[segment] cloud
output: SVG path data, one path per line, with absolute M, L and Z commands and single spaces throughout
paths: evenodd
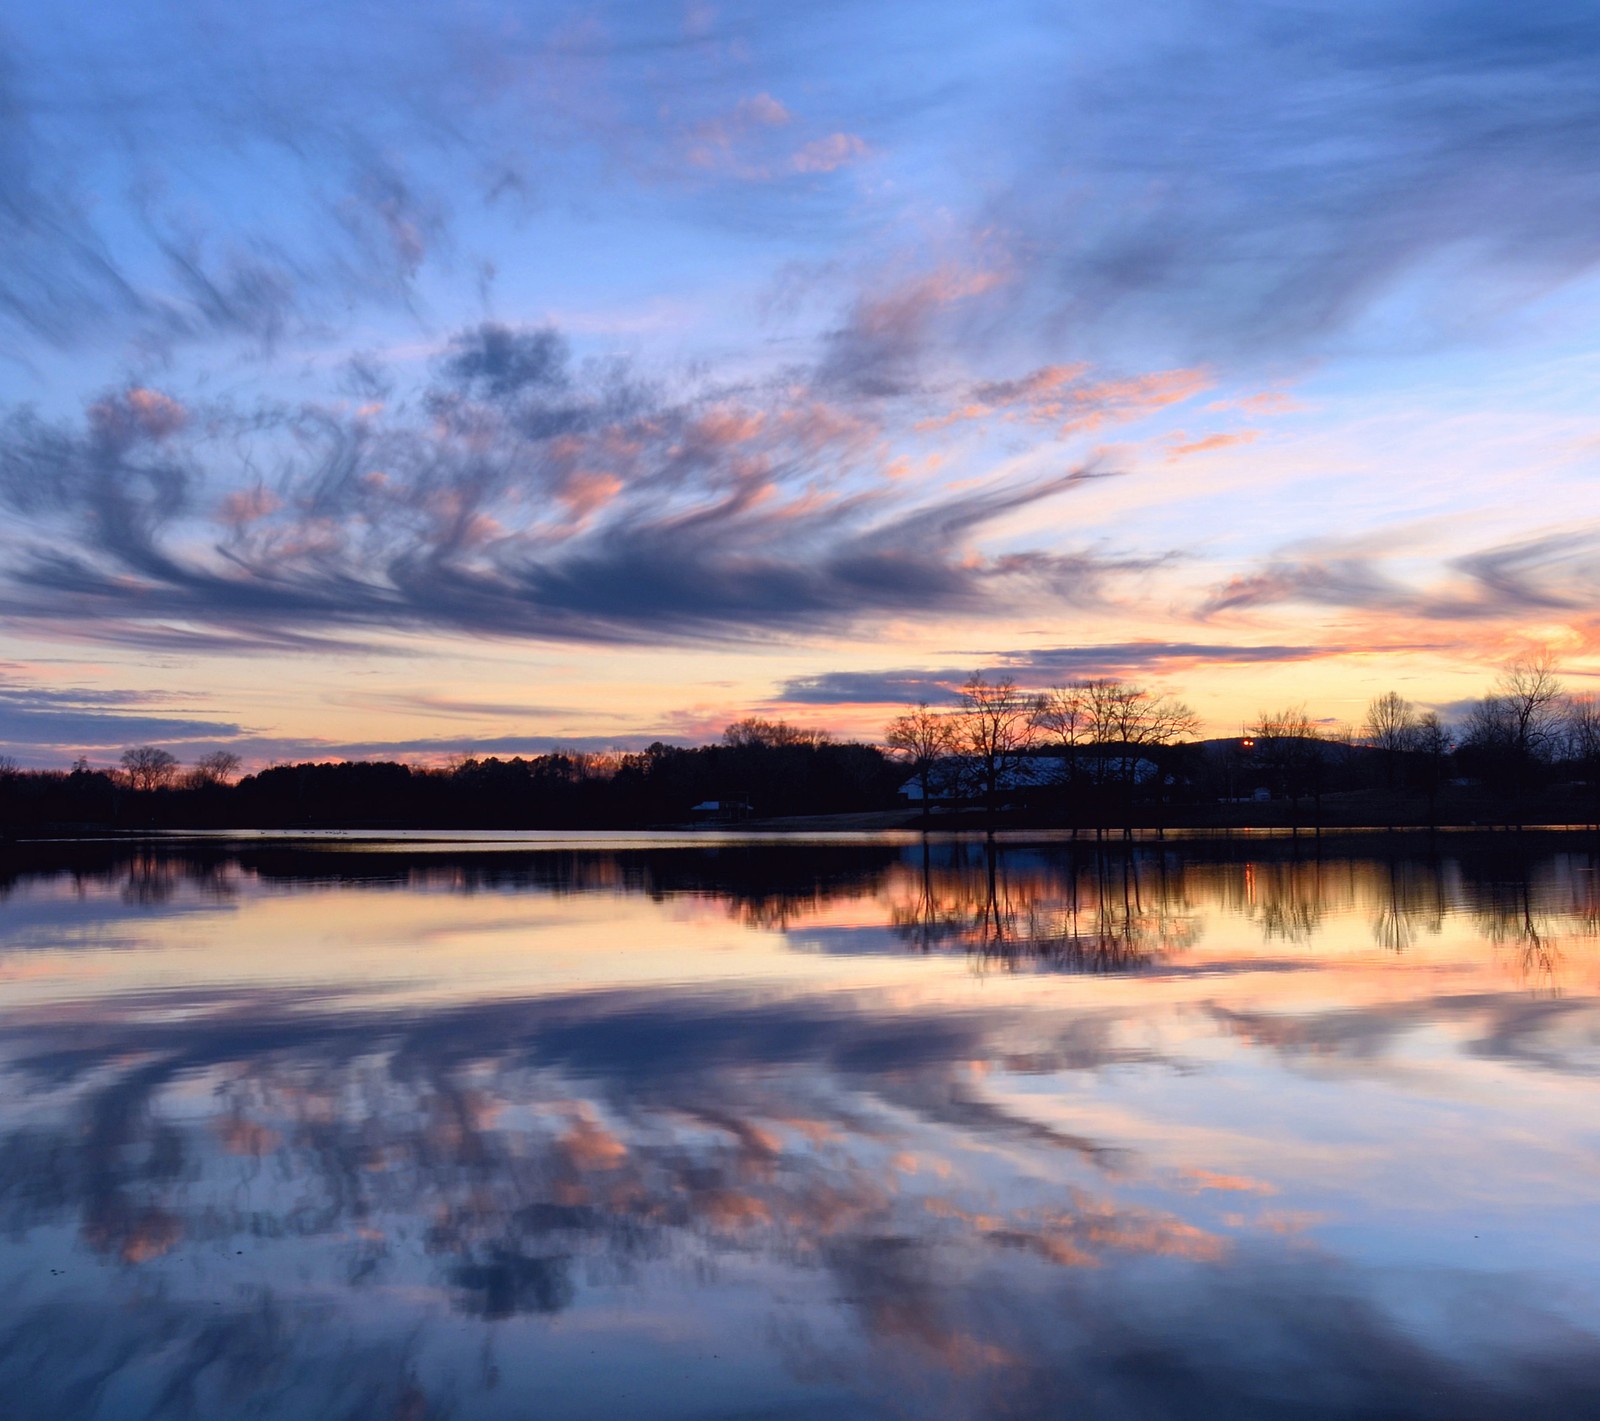
M 99 396 L 76 424 L 15 410 L 0 426 L 0 504 L 19 516 L 0 542 L 0 609 L 13 618 L 111 640 L 202 647 L 210 636 L 284 646 L 386 628 L 609 642 L 743 638 L 839 628 L 878 616 L 968 613 L 1048 595 L 1092 602 L 1103 578 L 1128 564 L 1079 552 L 980 552 L 976 541 L 987 524 L 1106 476 L 1092 468 L 934 493 L 880 475 L 888 456 L 875 423 L 806 383 L 731 394 L 714 388 L 671 394 L 615 362 L 572 366 L 558 332 L 481 324 L 449 342 L 433 382 L 409 403 L 189 408 L 143 386 Z
M 1600 60 L 1600 16 L 1579 0 L 1516 11 L 1487 0 L 1438 0 L 1403 8 L 1359 0 L 1353 4 L 1240 5 L 1221 17 L 1173 2 L 1105 22 L 1073 47 L 1073 84 L 1061 85 L 1042 57 L 1018 106 L 1028 119 L 1010 129 L 1013 189 L 996 207 L 1038 254 L 1019 296 L 1034 309 L 1048 302 L 1053 327 L 1249 358 L 1313 349 L 1360 323 L 1404 283 L 1413 283 L 1421 328 L 1462 334 L 1504 306 L 1594 270 L 1600 262 L 1600 197 L 1590 156 L 1600 144 L 1600 100 L 1588 78 Z
M 466 112 L 445 78 L 446 52 L 410 49 L 399 81 L 373 46 L 339 46 L 339 57 L 241 12 L 224 19 L 157 7 L 142 26 L 30 27 L 19 13 L 7 37 L 9 62 L 0 72 L 0 101 L 9 116 L 0 169 L 0 322 L 63 347 L 121 338 L 151 350 L 202 337 L 271 343 L 352 303 L 405 297 L 425 257 L 447 241 L 444 205 L 419 175 L 423 151 L 440 147 L 445 114 Z M 272 203 L 252 202 L 235 187 L 242 169 L 270 175 Z M 413 140 L 406 164 L 382 131 Z
M 860 160 L 870 152 L 868 145 L 858 134 L 836 132 L 826 137 L 811 141 L 795 152 L 788 162 L 791 171 L 803 174 L 826 174 Z
M 1581 1078 L 1596 1075 L 1596 1067 L 1571 1042 L 1584 1039 L 1594 1030 L 1596 1012 L 1592 1003 L 1554 998 L 1530 998 L 1524 994 L 1485 992 L 1299 1013 L 1241 1010 L 1214 1005 L 1209 1009 L 1224 1030 L 1257 1046 L 1293 1058 L 1314 1058 L 1388 1068 L 1402 1055 L 1404 1038 L 1432 1022 L 1449 1021 L 1464 1037 L 1464 1050 L 1474 1057 Z
M 1114 424 L 1144 418 L 1191 399 L 1212 385 L 1212 376 L 1203 369 L 1175 369 L 1128 377 L 1107 378 L 1093 373 L 1086 362 L 1041 367 L 1019 378 L 975 384 L 959 397 L 954 409 L 922 420 L 917 427 L 921 431 L 939 431 L 965 422 L 996 420 L 1050 427 L 1052 437 L 1064 438 Z
M 492 398 L 502 399 L 532 388 L 560 390 L 567 386 L 569 354 L 566 340 L 551 327 L 517 331 L 499 323 L 487 322 L 452 339 L 444 368 L 447 376 L 469 390 L 478 390 Z
M 955 13 L 909 28 L 896 15 L 728 6 L 703 25 L 641 4 L 611 4 L 584 19 L 457 8 L 446 15 L 396 14 L 376 34 L 358 14 L 329 11 L 308 28 L 291 12 L 245 3 L 222 15 L 158 3 L 139 26 L 55 26 L 45 10 L 10 15 L 0 93 L 0 322 L 65 346 L 130 340 L 141 350 L 197 339 L 261 343 L 342 324 L 356 309 L 419 306 L 424 273 L 478 261 L 483 220 L 551 201 L 614 217 L 646 188 L 702 231 L 807 231 L 836 259 L 863 231 L 814 180 L 871 156 L 894 168 L 867 206 L 868 225 L 904 232 L 907 214 L 1009 235 L 1019 264 L 999 329 L 1021 324 L 1084 350 L 1098 341 L 1269 359 L 1336 340 L 1410 281 L 1426 326 L 1461 333 L 1486 314 L 1592 272 L 1600 258 L 1600 204 L 1588 155 L 1600 147 L 1600 106 L 1589 79 L 1600 57 L 1600 23 L 1583 0 L 1555 0 L 1530 12 L 1483 0 L 1240 3 L 1218 17 L 1175 0 L 1155 0 L 1138 12 L 1099 4 L 1081 25 L 1002 5 L 988 32 L 1026 23 L 1028 46 L 978 44 Z M 819 111 L 809 118 L 777 95 L 804 95 Z M 271 200 L 247 191 L 239 174 L 259 174 Z M 763 181 L 710 184 L 716 174 Z
M 679 743 L 680 738 L 663 732 L 619 732 L 611 734 L 575 735 L 562 734 L 430 735 L 407 738 L 352 740 L 288 736 L 246 735 L 227 744 L 250 765 L 338 761 L 393 761 L 423 765 L 440 765 L 459 757 L 484 758 L 531 758 L 553 754 L 601 754 L 642 751 L 654 742 Z M 214 746 L 210 741 L 190 745 L 169 743 L 168 747 L 186 761 Z M 586 716 L 572 715 L 570 720 L 582 721 Z
M 1200 606 L 1201 616 L 1292 603 L 1362 609 L 1431 622 L 1480 621 L 1556 613 L 1588 613 L 1600 598 L 1600 528 L 1585 526 L 1554 531 L 1456 556 L 1446 561 L 1431 584 L 1404 583 L 1384 565 L 1397 551 L 1393 537 L 1375 543 L 1365 539 L 1328 539 L 1302 545 L 1268 561 L 1259 571 L 1236 575 L 1213 589 Z
M 957 314 L 962 306 L 1004 285 L 1008 275 L 1000 264 L 962 266 L 953 264 L 901 280 L 856 299 L 843 324 L 828 333 L 815 379 L 819 389 L 848 397 L 879 399 L 918 393 L 925 381 L 925 362 L 944 323 Z
M 1173 436 L 1168 449 L 1167 458 L 1169 462 L 1222 449 L 1252 443 L 1259 437 L 1260 430 L 1242 430 L 1233 432 L 1221 432 L 1191 440 L 1180 432 Z
M 27 749 L 29 761 L 39 749 L 75 751 L 97 748 L 119 748 L 136 743 L 204 739 L 210 742 L 230 740 L 244 733 L 237 723 L 161 713 L 163 709 L 152 694 L 130 690 L 58 689 L 11 685 L 0 687 L 0 745 Z
M 878 672 L 833 672 L 793 678 L 782 683 L 776 700 L 804 704 L 892 704 L 951 701 L 974 669 L 1014 678 L 1022 686 L 1037 688 L 1083 679 L 1170 674 L 1203 665 L 1246 665 L 1297 662 L 1344 654 L 1352 647 L 1280 644 L 1254 645 L 1154 642 L 1150 641 L 984 654 L 971 665 L 934 670 L 902 670 Z
M 741 100 L 729 111 L 696 123 L 689 131 L 684 159 L 693 167 L 726 172 L 738 176 L 761 179 L 771 177 L 771 169 L 765 158 L 752 155 L 752 148 L 764 155 L 770 151 L 771 139 L 764 131 L 786 127 L 793 118 L 787 107 L 768 93 L 763 92 Z

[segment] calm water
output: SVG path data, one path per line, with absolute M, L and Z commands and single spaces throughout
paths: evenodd
M 1481 841 L 1457 835 L 1429 855 L 1363 856 L 1285 844 L 1153 846 L 1102 856 L 1062 845 L 894 844 L 572 847 L 441 844 L 44 849 L 0 867 L 0 1413 L 29 1418 L 1105 1417 L 1600 1416 L 1600 865 L 1587 838 Z

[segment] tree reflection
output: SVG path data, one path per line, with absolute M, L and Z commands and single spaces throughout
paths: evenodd
M 1398 954 L 1410 948 L 1421 933 L 1436 937 L 1442 929 L 1447 910 L 1446 892 L 1442 868 L 1437 861 L 1419 862 L 1389 859 L 1377 884 L 1379 899 L 1371 920 L 1371 931 L 1374 942 L 1385 950 Z
M 956 947 L 971 954 L 977 966 L 1016 968 L 1027 962 L 1050 970 L 1095 973 L 1144 970 L 1191 945 L 1199 935 L 1199 921 L 1162 853 L 1143 854 L 1114 847 L 1072 850 L 1056 857 L 1043 857 L 989 842 L 981 846 L 955 845 L 938 860 L 924 843 L 912 892 L 890 892 L 890 923 L 901 940 L 922 951 Z
M 785 934 L 852 908 L 857 922 L 885 929 L 894 941 L 920 952 L 962 950 L 980 966 L 1024 966 L 1067 972 L 1130 972 L 1150 969 L 1195 945 L 1208 918 L 1237 917 L 1255 924 L 1268 943 L 1310 945 L 1335 918 L 1364 914 L 1374 944 L 1397 955 L 1438 934 L 1453 911 L 1475 914 L 1491 942 L 1519 944 L 1519 972 L 1553 981 L 1561 967 L 1565 938 L 1595 939 L 1600 927 L 1600 897 L 1593 854 L 1540 855 L 1517 840 L 1463 841 L 1451 856 L 1400 850 L 1374 855 L 1306 853 L 1302 840 L 1232 844 L 1029 845 L 925 838 L 913 845 L 790 846 L 732 842 L 685 849 L 390 851 L 356 845 L 91 845 L 52 866 L 41 846 L 23 846 L 0 891 L 60 891 L 109 911 L 112 898 L 134 916 L 176 913 L 232 901 L 251 888 L 351 884 L 393 892 L 645 895 L 658 900 L 684 897 L 721 905 L 737 921 L 758 930 Z
M 1556 914 L 1545 907 L 1546 899 L 1539 891 L 1529 864 L 1512 860 L 1504 875 L 1481 883 L 1474 917 L 1480 934 L 1497 948 L 1509 949 L 1520 979 L 1538 983 L 1550 991 L 1558 990 L 1558 975 L 1564 956 L 1555 922 Z

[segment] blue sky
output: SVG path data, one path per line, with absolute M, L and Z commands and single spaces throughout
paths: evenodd
M 1336 722 L 1388 687 L 1441 707 L 1479 691 L 1505 657 L 1547 646 L 1581 689 L 1596 668 L 1595 331 L 1600 257 L 1600 13 L 1580 4 L 1129 4 L 958 6 L 258 6 L 10 7 L 0 90 L 0 743 L 42 765 L 155 739 L 186 755 L 228 745 L 248 758 L 693 739 L 753 711 L 869 734 L 908 697 L 938 697 L 976 666 L 1040 685 L 1084 674 L 1125 674 L 1184 694 L 1215 730 L 1295 700 Z

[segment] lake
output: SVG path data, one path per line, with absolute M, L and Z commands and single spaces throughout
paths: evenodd
M 811 842 L 533 836 L 202 840 L 11 847 L 0 865 L 0 1412 L 32 1420 L 145 1418 L 1408 1417 L 1600 1416 L 1600 846 L 1587 835 L 1453 835 L 1429 839 L 1168 841 L 1105 846 L 860 836 Z

